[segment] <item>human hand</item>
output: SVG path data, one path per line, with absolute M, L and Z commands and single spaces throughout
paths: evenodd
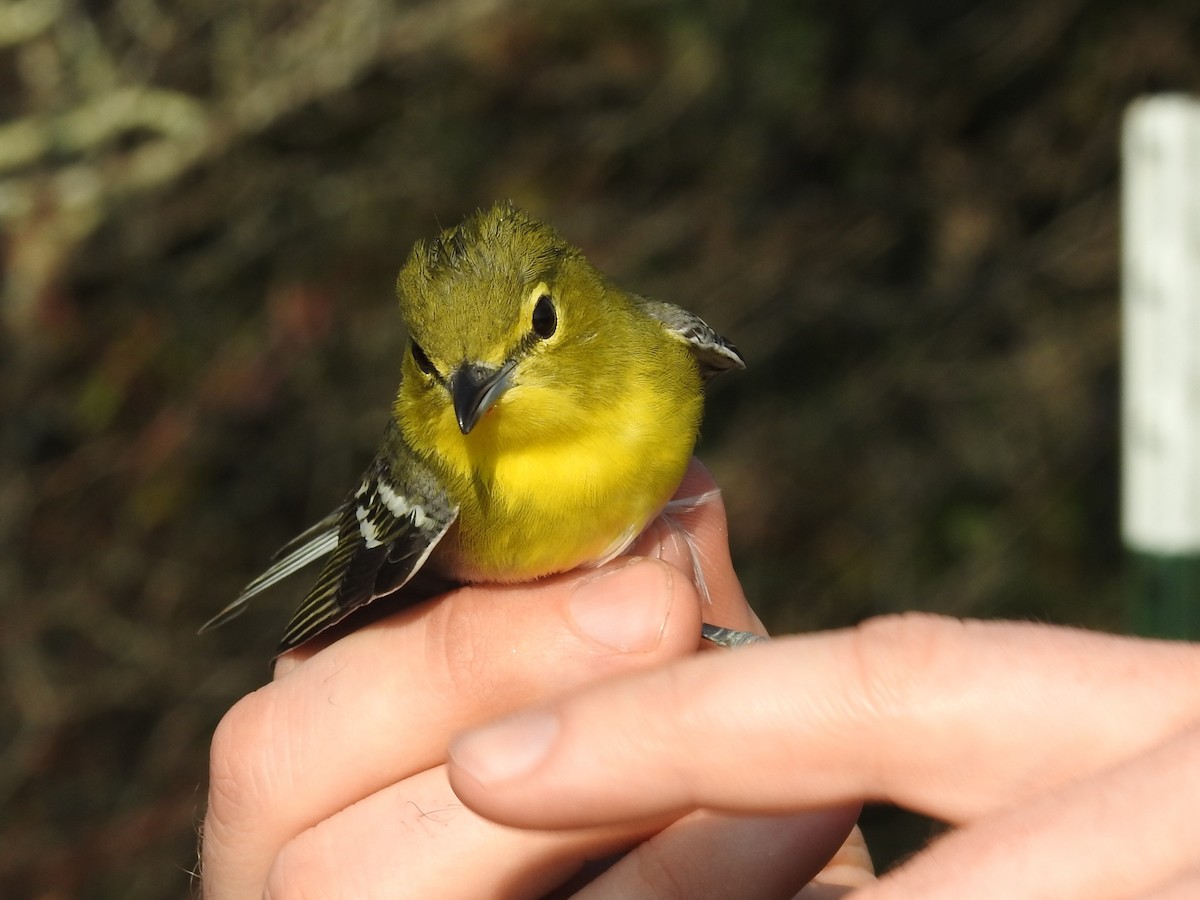
M 206 898 L 317 896 L 325 898 L 539 896 L 569 878 L 584 862 L 655 836 L 636 850 L 636 859 L 672 859 L 703 854 L 705 871 L 727 883 L 754 881 L 770 897 L 777 883 L 802 884 L 833 854 L 855 817 L 851 807 L 817 814 L 753 818 L 678 814 L 561 832 L 538 832 L 498 826 L 463 808 L 450 789 L 444 764 L 450 735 L 528 704 L 551 701 L 566 691 L 623 673 L 648 670 L 696 651 L 702 609 L 686 573 L 692 569 L 672 533 L 657 528 L 634 550 L 655 559 L 618 560 L 605 567 L 519 586 L 465 588 L 362 628 L 321 649 L 305 646 L 279 660 L 272 683 L 242 699 L 226 714 L 213 739 L 208 813 L 203 834 L 202 881 Z M 737 629 L 759 628 L 734 578 L 727 551 L 723 512 L 718 500 L 689 514 L 688 526 L 698 542 L 714 603 L 702 611 L 709 621 Z M 679 494 L 689 497 L 714 487 L 706 471 L 694 464 Z
M 496 821 L 523 827 L 596 827 L 700 806 L 729 812 L 780 813 L 871 799 L 892 802 L 958 826 L 855 898 L 1179 898 L 1200 896 L 1200 832 L 1195 823 L 1200 797 L 1200 646 L 1136 639 L 1031 624 L 966 622 L 912 614 L 872 621 L 852 630 L 787 638 L 725 654 L 705 654 L 642 674 L 606 682 L 460 736 L 451 747 L 450 781 L 465 803 Z

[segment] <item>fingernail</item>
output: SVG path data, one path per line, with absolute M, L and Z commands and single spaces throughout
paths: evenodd
M 668 566 L 638 561 L 597 573 L 577 585 L 569 603 L 570 615 L 581 633 L 610 648 L 628 652 L 643 652 L 655 649 L 662 639 L 672 598 L 671 570 Z
M 481 784 L 490 785 L 516 778 L 529 773 L 547 757 L 560 732 L 560 724 L 557 717 L 545 711 L 530 711 L 517 714 L 501 721 L 464 734 L 453 741 L 448 749 L 451 760 Z

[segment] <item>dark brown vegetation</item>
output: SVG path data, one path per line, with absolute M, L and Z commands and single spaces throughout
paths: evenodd
M 277 545 L 339 500 L 371 453 L 397 376 L 402 341 L 390 283 L 411 242 L 479 205 L 507 196 L 549 220 L 626 285 L 694 308 L 740 345 L 751 369 L 717 386 L 700 451 L 726 489 L 736 559 L 749 595 L 777 631 L 830 627 L 909 608 L 1123 627 L 1116 515 L 1117 227 L 1118 135 L 1125 103 L 1142 92 L 1200 86 L 1200 18 L 1193 0 L 1158 2 L 684 2 L 386 3 L 381 0 L 186 0 L 178 3 L 23 0 L 0 9 L 0 256 L 4 275 L 0 447 L 0 896 L 163 898 L 185 894 L 203 800 L 208 736 L 224 708 L 264 679 L 274 640 L 304 585 L 277 591 L 236 626 L 200 639 L 195 628 L 228 601 Z

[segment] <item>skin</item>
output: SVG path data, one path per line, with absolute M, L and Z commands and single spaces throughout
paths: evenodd
M 687 576 L 691 566 L 670 532 L 656 528 L 634 547 L 639 557 L 526 585 L 469 587 L 365 627 L 323 648 L 310 644 L 279 659 L 273 682 L 242 699 L 225 716 L 214 735 L 201 864 L 203 895 L 210 898 L 291 897 L 537 897 L 571 877 L 587 862 L 633 846 L 634 850 L 583 892 L 618 890 L 624 895 L 699 896 L 712 885 L 743 884 L 746 898 L 790 895 L 811 880 L 839 850 L 858 812 L 854 802 L 816 812 L 745 817 L 684 810 L 581 829 L 537 831 L 496 825 L 463 807 L 448 784 L 447 744 L 458 732 L 522 707 L 553 701 L 573 689 L 696 655 L 701 618 L 730 627 L 761 630 L 732 575 L 721 503 L 715 500 L 689 515 L 688 527 L 697 538 L 714 604 L 704 608 Z M 868 864 L 860 841 L 843 850 L 831 879 Z M 692 497 L 714 486 L 706 472 L 694 463 L 679 494 Z
M 947 821 L 952 830 L 894 871 L 852 895 L 856 898 L 1178 898 L 1200 896 L 1200 764 L 1200 647 L 1029 624 L 969 622 L 919 615 L 869 621 L 852 630 L 787 638 L 729 654 L 707 654 L 597 685 L 462 736 L 452 745 L 451 784 L 465 804 L 495 821 L 528 828 L 589 828 L 697 807 L 744 814 L 785 813 L 868 799 L 888 801 Z
M 1195 826 L 1200 777 L 1200 647 L 1026 624 L 965 622 L 917 615 L 870 621 L 852 630 L 787 638 L 730 653 L 693 653 L 699 609 L 689 583 L 660 562 L 641 561 L 519 588 L 468 589 L 357 632 L 325 650 L 293 653 L 281 660 L 275 682 L 238 702 L 215 736 L 203 859 L 205 896 L 534 896 L 613 844 L 634 840 L 633 850 L 579 893 L 588 898 L 701 896 L 735 886 L 741 896 L 790 896 L 823 864 L 864 798 L 884 799 L 946 820 L 953 828 L 922 852 L 874 883 L 862 843 L 852 839 L 800 897 L 833 897 L 858 885 L 857 898 L 1186 898 L 1200 895 L 1200 835 Z M 693 521 L 717 604 L 704 617 L 734 627 L 754 627 L 729 567 L 719 506 L 709 505 Z M 677 562 L 670 541 L 638 547 Z M 600 584 L 599 593 L 573 606 L 573 588 Z M 485 720 L 525 705 L 524 711 L 481 728 Z M 461 729 L 449 766 L 444 743 Z M 691 493 L 708 483 L 693 468 Z M 684 813 L 694 806 L 739 814 Z

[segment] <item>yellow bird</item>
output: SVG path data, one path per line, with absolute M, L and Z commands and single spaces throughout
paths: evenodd
M 397 279 L 397 295 L 410 338 L 397 394 L 379 451 L 358 485 L 339 508 L 277 552 L 274 562 L 201 631 L 234 618 L 250 598 L 317 559 L 329 559 L 285 630 L 278 652 L 298 646 L 372 600 L 402 590 L 419 570 L 450 583 L 517 582 L 604 562 L 623 552 L 662 511 L 680 484 L 697 439 L 706 381 L 723 370 L 745 368 L 740 352 L 699 318 L 675 305 L 632 294 L 615 285 L 548 226 L 508 203 L 477 212 L 428 243 L 417 241 Z M 753 637 L 705 625 L 704 637 L 726 646 Z M 410 588 L 414 601 L 429 596 Z

